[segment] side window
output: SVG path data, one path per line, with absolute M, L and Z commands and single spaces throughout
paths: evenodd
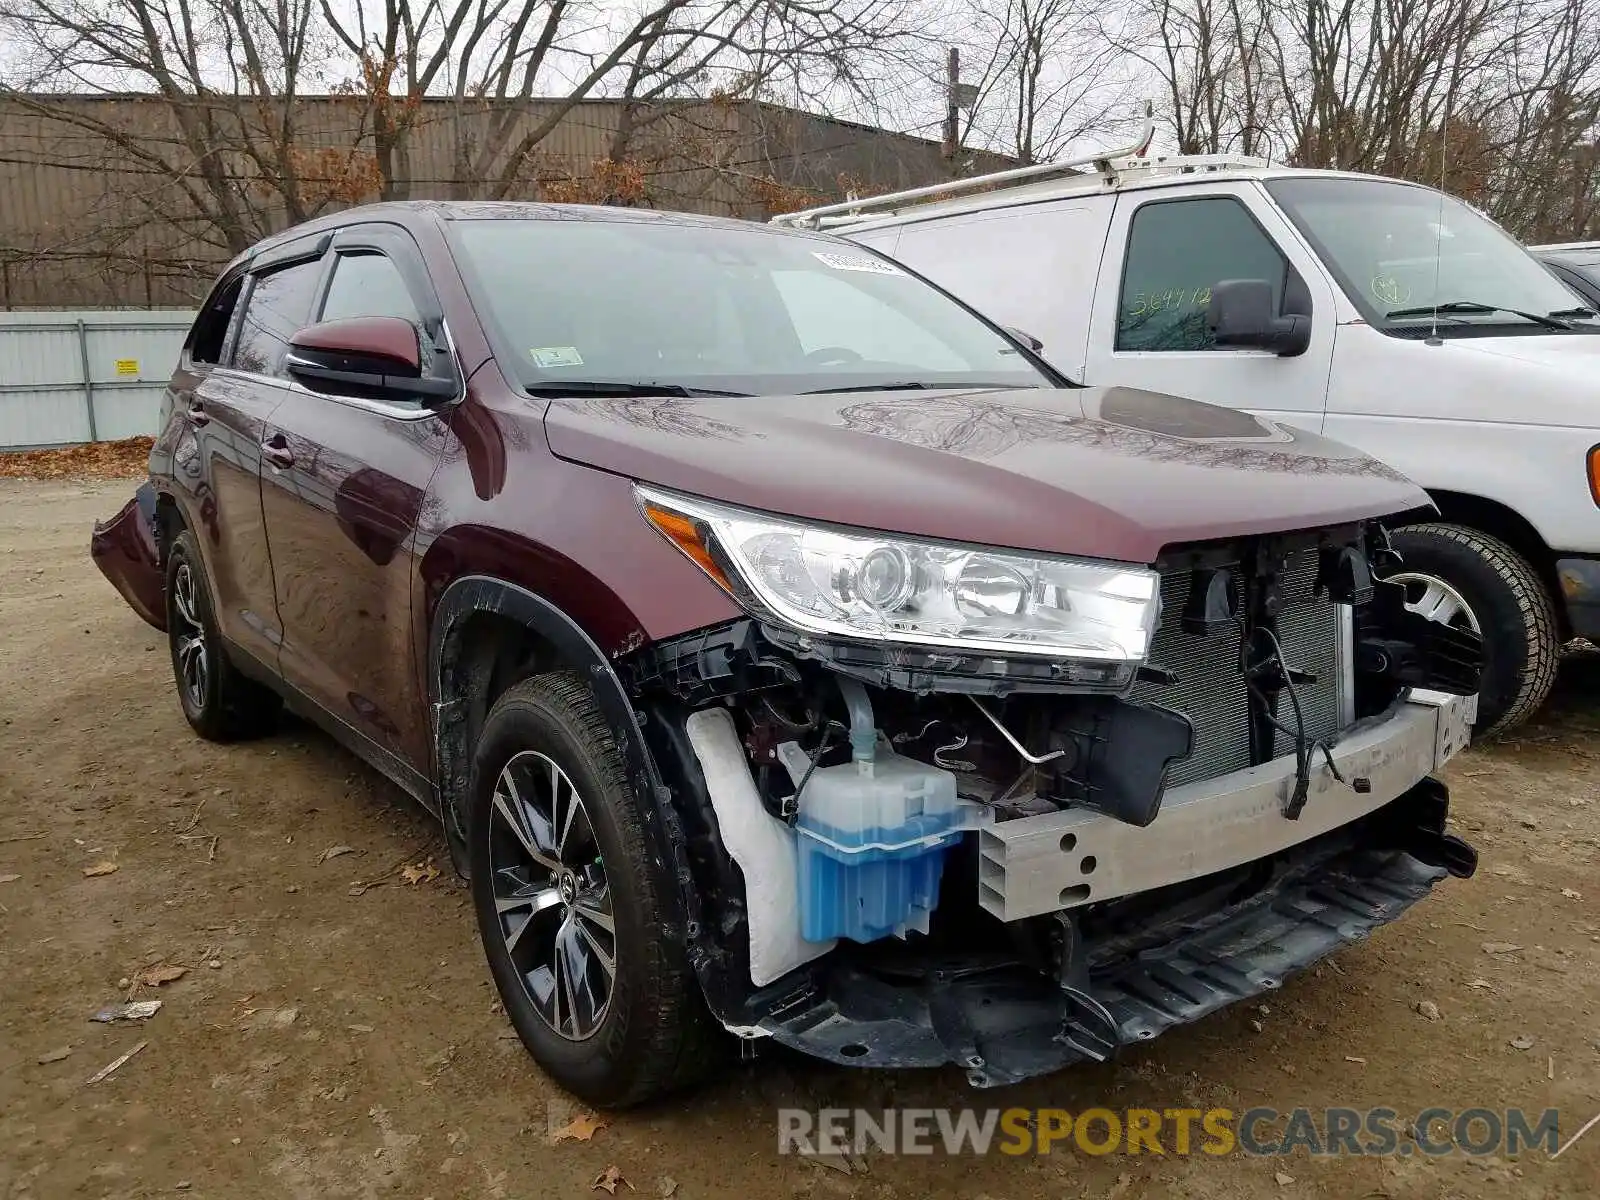
M 1135 212 L 1131 225 L 1118 312 L 1115 349 L 1133 351 L 1188 351 L 1212 349 L 1215 342 L 1205 323 L 1211 288 L 1217 282 L 1234 279 L 1262 279 L 1272 283 L 1275 311 L 1281 312 L 1288 266 L 1285 258 L 1240 202 L 1229 197 L 1146 203 Z
M 208 297 L 189 336 L 188 347 L 191 361 L 198 364 L 215 364 L 220 362 L 225 345 L 227 332 L 240 296 L 244 280 L 242 274 L 215 289 Z
M 420 326 L 421 318 L 399 269 L 389 257 L 377 252 L 341 253 L 336 260 L 334 272 L 319 320 L 330 321 L 356 317 L 383 316 L 400 317 Z
M 308 324 L 322 267 L 320 259 L 293 264 L 256 276 L 249 291 L 231 364 L 241 370 L 262 374 L 282 376 L 282 366 L 289 339 L 301 328 Z
M 773 271 L 771 277 L 786 307 L 803 355 L 834 348 L 880 361 L 902 361 L 931 369 L 961 371 L 972 366 L 931 333 L 881 301 L 841 279 L 835 279 L 815 271 Z

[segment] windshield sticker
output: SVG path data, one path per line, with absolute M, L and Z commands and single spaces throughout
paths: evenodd
M 583 365 L 583 360 L 577 348 L 572 346 L 530 348 L 529 353 L 535 365 L 540 368 L 553 368 Z
M 838 270 L 855 271 L 896 276 L 904 274 L 900 269 L 879 259 L 831 252 L 813 251 L 813 256 L 826 265 Z
M 1370 290 L 1374 298 L 1380 303 L 1392 308 L 1407 303 L 1411 298 L 1411 289 L 1395 277 L 1385 274 L 1379 274 L 1370 281 Z

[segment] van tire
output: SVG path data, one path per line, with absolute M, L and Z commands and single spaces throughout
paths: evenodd
M 1484 640 L 1485 663 L 1474 736 L 1481 737 L 1503 734 L 1525 721 L 1546 701 L 1555 683 L 1561 648 L 1556 612 L 1547 588 L 1532 565 L 1507 543 L 1467 527 L 1441 522 L 1404 527 L 1392 533 L 1392 543 L 1403 559 L 1402 572 L 1434 576 L 1457 590 L 1477 618 Z
M 721 1061 L 727 1037 L 711 1018 L 687 954 L 687 935 L 670 899 L 677 881 L 649 847 L 643 814 L 610 729 L 585 678 L 576 672 L 561 671 L 525 679 L 502 694 L 490 710 L 475 749 L 469 796 L 470 889 L 490 969 L 508 1017 L 531 1056 L 558 1084 L 591 1105 L 622 1110 L 697 1082 Z M 613 928 L 605 946 L 613 966 L 604 1012 L 579 1040 L 557 1030 L 538 1006 L 509 940 L 527 940 L 535 949 L 549 927 L 535 928 L 531 941 L 502 921 L 501 877 L 508 878 L 505 851 L 518 858 L 515 828 L 507 822 L 510 804 L 554 804 L 527 784 L 544 776 L 545 764 L 559 768 L 571 805 L 577 796 L 581 821 L 565 822 L 577 831 L 579 847 L 595 857 L 587 872 L 599 871 Z M 539 771 L 504 791 L 503 809 L 495 801 L 504 774 L 531 757 Z M 526 889 L 546 885 L 530 877 Z

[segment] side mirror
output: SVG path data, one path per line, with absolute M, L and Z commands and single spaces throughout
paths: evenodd
M 375 316 L 325 322 L 303 328 L 292 336 L 284 365 L 291 377 L 310 389 L 327 394 L 404 403 L 435 403 L 452 398 L 460 391 L 454 380 L 423 377 L 420 340 L 415 326 L 404 318 Z
M 1017 327 L 1008 325 L 1001 327 L 1015 339 L 1025 345 L 1035 354 L 1041 354 L 1044 348 L 1044 343 L 1036 336 Z
M 1310 345 L 1311 319 L 1304 315 L 1276 316 L 1274 309 L 1271 284 L 1263 280 L 1226 280 L 1213 285 L 1206 321 L 1219 346 L 1258 348 L 1272 351 L 1284 357 L 1302 355 Z

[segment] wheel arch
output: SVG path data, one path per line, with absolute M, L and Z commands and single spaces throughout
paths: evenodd
M 430 626 L 427 683 L 434 742 L 436 804 L 454 846 L 466 833 L 464 818 L 476 735 L 496 696 L 528 675 L 564 668 L 579 671 L 588 682 L 625 765 L 628 781 L 640 806 L 653 853 L 677 881 L 676 902 L 683 908 L 681 925 L 692 942 L 698 938 L 699 903 L 688 867 L 683 832 L 660 774 L 643 737 L 638 713 L 612 663 L 581 625 L 549 599 L 515 583 L 484 575 L 467 575 L 454 580 L 441 594 Z
M 1556 571 L 1554 553 L 1532 523 L 1514 509 L 1498 501 L 1470 493 L 1445 489 L 1427 488 L 1428 493 L 1439 509 L 1439 517 L 1422 520 L 1438 520 L 1464 526 L 1498 539 L 1520 554 L 1530 564 L 1551 597 L 1564 639 L 1571 636 L 1566 606 L 1559 602 L 1562 595 Z

